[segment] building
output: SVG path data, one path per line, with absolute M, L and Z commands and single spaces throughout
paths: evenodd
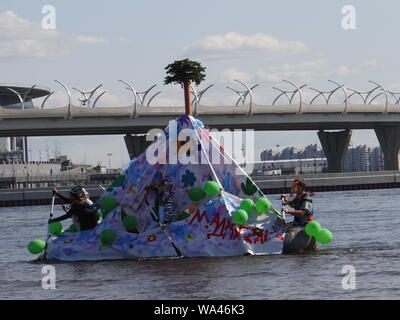
M 322 172 L 326 171 L 326 158 L 322 149 L 316 144 L 310 144 L 302 150 L 299 150 L 293 147 L 284 148 L 281 153 L 275 152 L 271 149 L 261 152 L 261 168 L 257 168 L 255 172 L 266 174 L 271 174 L 276 175 L 271 171 L 275 170 L 281 170 L 281 173 L 288 172 L 295 172 L 299 174 L 303 173 Z M 358 146 L 349 148 L 346 154 L 344 168 L 344 172 L 375 171 L 380 171 L 384 170 L 383 159 L 383 154 L 380 147 L 372 147 L 364 145 L 360 145 Z M 317 159 L 325 159 L 321 162 Z
M 349 148 L 346 155 L 345 164 L 344 168 L 346 172 L 371 171 L 380 171 L 384 170 L 383 161 L 383 155 L 382 151 L 380 147 L 371 147 L 364 145 L 360 145 L 358 146 Z
M 30 86 L 6 84 L 0 84 L 0 107 L 10 109 L 18 109 L 33 108 L 34 106 L 32 100 L 46 96 L 50 94 L 50 92 L 48 88 L 34 86 Z M 29 147 L 28 146 L 27 137 L 0 137 L 0 161 L 22 161 L 27 162 L 29 161 L 28 154 Z
M 253 171 L 251 175 L 269 175 L 267 176 L 276 175 L 299 175 L 304 174 L 323 173 L 327 171 L 327 158 L 311 158 L 309 159 L 295 159 L 275 160 L 271 160 L 255 162 L 254 165 Z

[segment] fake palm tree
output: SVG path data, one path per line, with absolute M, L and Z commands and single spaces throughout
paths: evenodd
M 176 61 L 166 67 L 165 68 L 167 75 L 164 80 L 164 85 L 172 83 L 180 84 L 184 87 L 185 112 L 187 115 L 191 115 L 190 83 L 194 83 L 198 86 L 205 78 L 205 74 L 204 72 L 206 68 L 196 61 L 192 61 L 187 59 Z

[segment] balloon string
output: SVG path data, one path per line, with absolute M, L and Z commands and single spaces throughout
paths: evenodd
M 205 150 L 207 149 L 205 149 L 198 132 L 197 133 L 197 128 L 201 129 L 201 128 L 194 124 L 193 120 L 190 118 L 198 140 L 201 146 L 201 148 L 207 159 L 207 162 L 214 177 L 216 181 L 222 190 L 224 190 L 224 189 L 213 167 L 206 151 Z
M 229 154 L 229 153 L 222 152 L 221 148 L 223 147 L 214 139 L 210 136 L 210 139 L 209 139 L 214 146 L 215 147 L 217 148 L 219 153 L 223 156 L 225 160 L 231 160 L 237 168 L 238 167 L 242 172 L 242 174 L 248 177 L 248 175 L 244 170 Z M 281 212 L 274 207 L 271 202 L 272 209 L 274 210 L 275 214 L 284 219 Z M 266 196 L 258 186 L 253 182 L 257 189 L 262 195 L 263 197 L 267 198 Z M 199 126 L 199 129 L 203 131 L 207 134 L 208 132 L 205 130 L 207 129 L 201 128 Z

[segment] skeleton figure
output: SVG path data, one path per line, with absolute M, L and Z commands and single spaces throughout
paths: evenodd
M 176 218 L 177 214 L 176 213 L 176 206 L 175 202 L 173 198 L 173 185 L 170 183 L 168 178 L 161 179 L 158 183 L 157 181 L 151 184 L 151 189 L 156 192 L 156 197 L 155 201 L 156 201 L 155 207 L 159 207 L 159 213 L 158 211 L 160 221 L 164 227 L 168 224 L 173 222 Z

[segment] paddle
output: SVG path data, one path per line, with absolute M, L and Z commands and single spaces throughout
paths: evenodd
M 284 223 L 285 221 L 285 211 L 283 209 L 286 204 L 285 203 L 285 198 L 283 194 L 281 197 L 281 212 Z
M 169 240 L 171 244 L 174 248 L 178 256 L 183 257 L 183 255 L 179 249 L 177 248 L 172 239 L 169 235 L 165 228 L 161 223 L 159 219 L 155 213 L 154 212 L 148 200 L 145 200 L 146 204 L 148 205 L 150 209 L 150 213 L 154 221 L 156 221 L 164 232 L 167 237 Z
M 45 249 L 44 251 L 43 258 L 46 259 L 47 247 L 49 238 L 51 237 L 50 230 L 50 224 L 48 224 L 48 232 L 47 236 Z M 51 212 L 50 210 L 49 220 L 53 218 L 54 211 L 55 195 L 56 194 L 53 194 L 51 206 Z

